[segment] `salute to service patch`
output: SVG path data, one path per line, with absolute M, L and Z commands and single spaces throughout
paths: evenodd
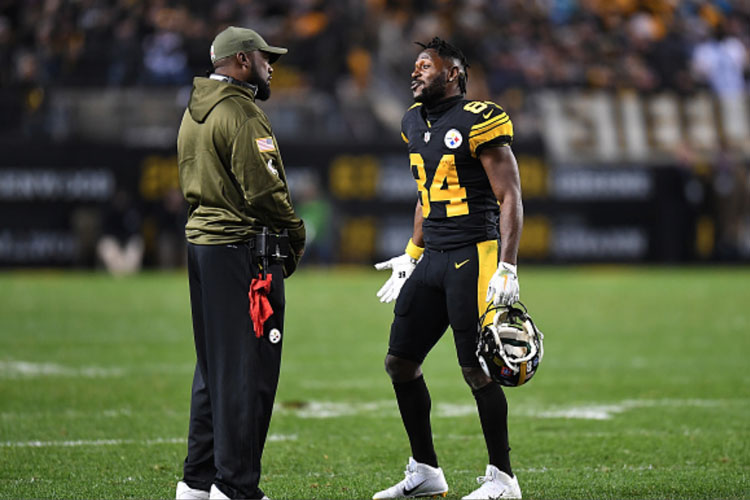
M 256 139 L 256 143 L 258 147 L 259 152 L 270 152 L 275 151 L 275 148 L 272 137 L 265 137 L 263 138 Z

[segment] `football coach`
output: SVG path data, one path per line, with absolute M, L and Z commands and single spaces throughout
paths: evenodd
M 190 208 L 186 228 L 190 298 L 197 363 L 193 377 L 187 451 L 182 480 L 177 484 L 176 498 L 266 498 L 259 486 L 262 456 L 279 377 L 284 323 L 284 278 L 292 275 L 304 250 L 305 229 L 292 204 L 279 148 L 268 119 L 256 103 L 269 98 L 274 63 L 287 49 L 268 45 L 263 38 L 251 29 L 229 27 L 215 37 L 210 52 L 214 72 L 207 77 L 195 77 L 189 103 L 180 126 L 177 143 L 180 185 Z

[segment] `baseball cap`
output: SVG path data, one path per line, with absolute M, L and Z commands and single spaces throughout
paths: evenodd
M 286 54 L 288 50 L 285 48 L 270 46 L 258 33 L 251 29 L 230 26 L 218 34 L 215 38 L 211 46 L 210 53 L 212 63 L 216 61 L 233 55 L 239 52 L 246 52 L 258 50 L 269 54 L 269 59 L 271 63 L 275 62 L 282 54 Z

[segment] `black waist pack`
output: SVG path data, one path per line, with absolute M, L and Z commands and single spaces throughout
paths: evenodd
M 253 248 L 255 256 L 260 259 L 263 264 L 267 264 L 269 260 L 283 261 L 289 256 L 290 252 L 289 238 L 287 230 L 283 230 L 281 234 L 270 233 L 267 227 L 263 227 L 262 231 L 255 235 Z

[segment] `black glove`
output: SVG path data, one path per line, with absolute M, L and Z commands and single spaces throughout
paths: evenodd
M 306 237 L 304 223 L 300 220 L 300 224 L 297 228 L 288 230 L 290 248 L 287 256 L 283 262 L 283 268 L 285 277 L 291 276 L 296 269 L 304 252 Z

